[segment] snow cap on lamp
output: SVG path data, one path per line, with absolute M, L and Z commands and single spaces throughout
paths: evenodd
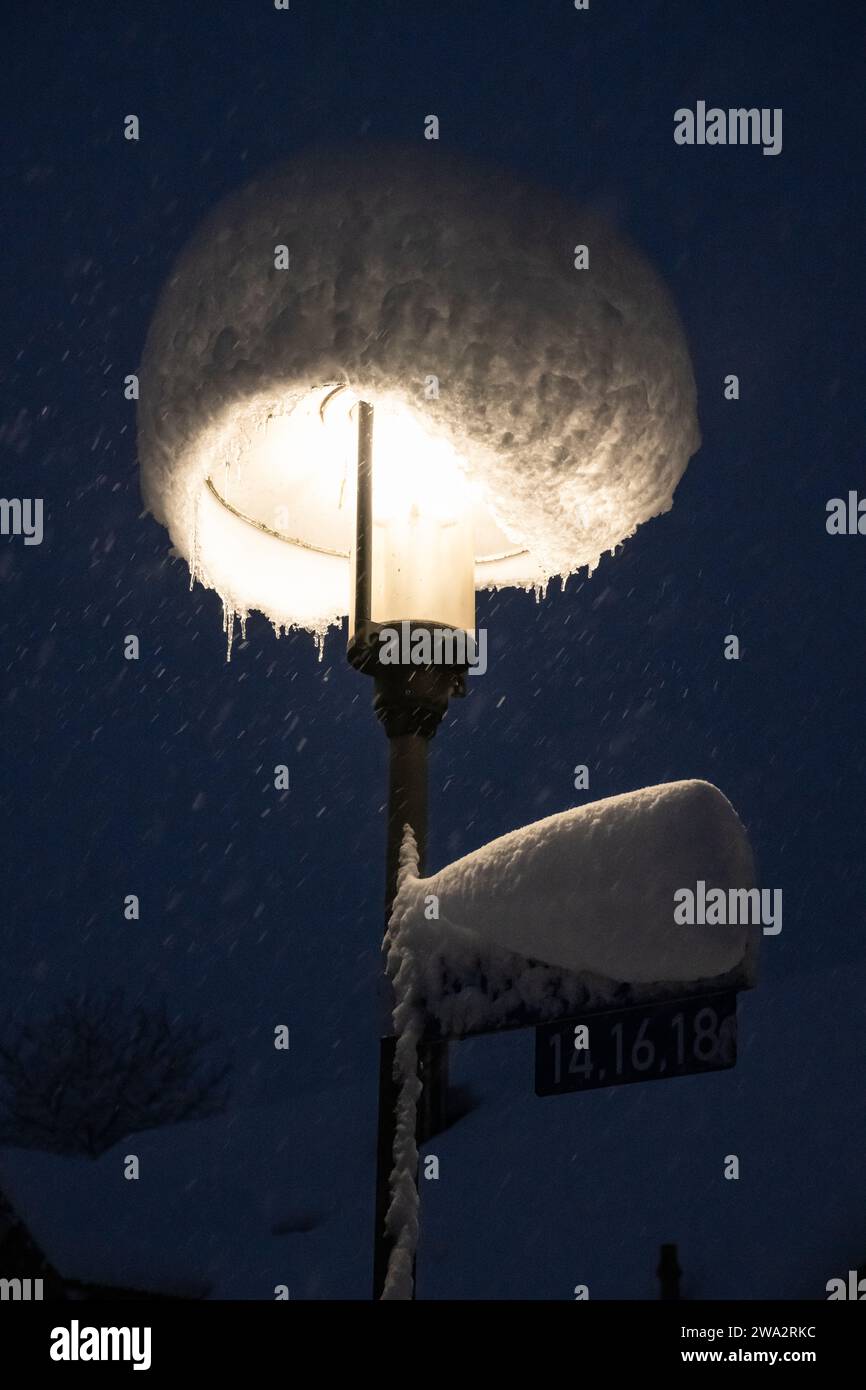
M 674 489 L 699 441 L 691 366 L 678 316 L 662 283 L 639 253 L 593 215 L 504 175 L 455 165 L 425 145 L 417 150 L 320 151 L 255 179 L 216 208 L 178 260 L 155 311 L 140 367 L 139 444 L 144 498 L 198 578 L 221 595 L 229 614 L 261 610 L 278 629 L 299 626 L 321 633 L 348 613 L 353 479 L 343 463 L 324 458 L 320 408 L 336 385 L 376 406 L 376 443 L 391 432 L 409 455 L 462 477 L 476 515 L 475 587 L 536 586 L 597 562 L 646 520 L 671 508 Z M 281 466 L 304 455 L 280 504 Z M 575 247 L 588 246 L 589 268 L 575 269 Z

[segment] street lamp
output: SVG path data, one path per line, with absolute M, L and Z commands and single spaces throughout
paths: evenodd
M 475 649 L 475 590 L 517 585 L 541 595 L 550 579 L 588 568 L 672 502 L 673 490 L 699 440 L 690 362 L 679 321 L 662 284 L 639 254 L 592 216 L 504 176 L 448 164 L 439 154 L 363 149 L 319 153 L 251 183 L 216 209 L 174 267 L 151 324 L 140 370 L 139 440 L 144 498 L 199 581 L 221 595 L 230 651 L 236 620 L 260 610 L 279 632 L 302 626 L 322 642 L 329 627 L 349 618 L 348 658 L 374 680 L 374 706 L 391 744 L 385 915 L 393 902 L 403 825 L 411 825 L 424 869 L 427 746 L 453 696 L 462 694 Z M 376 1287 L 381 1288 L 389 1248 L 383 1233 L 391 1143 L 393 1042 L 386 1027 L 381 1057 Z M 426 1133 L 442 1122 L 445 1044 L 435 1044 L 421 1055 Z

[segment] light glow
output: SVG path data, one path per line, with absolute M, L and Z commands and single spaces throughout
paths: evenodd
M 322 563 L 311 562 L 316 553 L 328 561 L 346 561 L 344 609 L 353 625 L 357 436 L 357 396 L 346 386 L 325 385 L 302 395 L 283 410 L 271 410 L 251 434 L 246 448 L 236 449 L 209 478 L 207 491 L 228 516 L 216 517 L 209 502 L 200 503 L 200 539 L 207 556 L 219 536 L 218 570 L 244 553 L 244 575 L 256 575 L 256 594 L 268 586 L 267 574 L 287 576 L 287 564 L 262 537 L 296 548 L 302 553 L 288 568 L 296 577 L 307 568 L 311 583 L 322 584 Z M 373 578 L 370 615 L 375 622 L 428 621 L 474 631 L 474 584 L 478 535 L 501 556 L 509 553 L 508 543 L 466 476 L 465 463 L 447 442 L 430 431 L 415 410 L 390 395 L 374 402 L 373 455 Z M 329 604 L 334 602 L 334 573 L 327 565 Z M 240 533 L 231 541 L 237 527 L 247 525 L 253 534 Z
M 346 615 L 350 594 L 351 477 L 340 438 L 316 434 L 319 406 L 338 385 L 373 405 L 388 485 L 375 502 L 378 517 L 416 508 L 428 517 L 450 515 L 452 487 L 469 489 L 476 589 L 516 585 L 540 594 L 551 577 L 593 568 L 640 525 L 670 509 L 676 484 L 699 441 L 690 357 L 675 308 L 659 278 L 637 251 L 587 209 L 491 172 L 440 161 L 421 170 L 411 150 L 372 150 L 366 142 L 344 157 L 309 152 L 228 196 L 175 264 L 151 322 L 141 359 L 138 434 L 143 500 L 197 576 L 211 576 L 227 606 L 240 615 L 259 607 L 277 627 L 304 625 L 320 635 Z M 251 586 L 241 557 L 262 546 L 255 575 L 266 578 L 270 540 L 295 546 L 302 575 L 303 556 L 328 555 L 345 574 L 337 607 L 311 562 L 302 593 L 290 594 L 283 585 Z M 292 273 L 274 275 L 263 251 L 273 227 L 297 227 Z M 425 478 L 409 480 L 426 442 L 452 450 L 430 499 Z M 577 276 L 563 251 L 577 227 L 599 247 L 591 277 Z M 250 534 L 215 552 L 201 513 L 223 498 L 223 531 Z M 431 365 L 441 383 L 441 399 L 426 392 Z

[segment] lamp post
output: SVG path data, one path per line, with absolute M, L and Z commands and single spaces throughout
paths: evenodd
M 425 860 L 427 823 L 427 751 L 451 696 L 463 696 L 466 662 L 407 662 L 418 628 L 437 633 L 444 649 L 443 624 L 451 620 L 474 623 L 473 555 L 464 516 L 435 514 L 422 500 L 430 485 L 404 491 L 401 507 L 385 507 L 385 517 L 377 515 L 373 406 L 362 400 L 357 405 L 358 425 L 356 530 L 353 554 L 354 606 L 349 628 L 348 659 L 353 666 L 375 679 L 374 708 L 389 740 L 389 776 L 385 892 L 386 930 L 396 894 L 400 850 L 406 824 L 412 829 L 421 869 Z M 374 1297 L 379 1297 L 385 1284 L 392 1241 L 386 1227 L 396 1119 L 395 1051 L 389 990 L 388 1006 L 380 1043 L 374 1245 Z M 448 1043 L 430 1042 L 419 1048 L 419 1073 L 422 1087 L 417 1139 L 422 1142 L 447 1123 Z M 381 639 L 388 628 L 403 639 L 402 660 L 385 663 Z M 447 630 L 448 637 L 459 636 L 465 652 L 468 632 Z
M 198 580 L 221 596 L 230 652 L 235 623 L 257 610 L 280 632 L 305 627 L 322 643 L 329 628 L 349 617 L 348 660 L 373 680 L 373 705 L 390 743 L 385 911 L 393 900 L 403 826 L 410 824 L 422 855 L 426 836 L 427 746 L 453 697 L 463 694 L 475 626 L 474 591 L 514 585 L 541 594 L 550 578 L 589 569 L 645 521 L 669 509 L 675 487 L 699 441 L 689 353 L 667 291 L 641 256 L 590 214 L 506 176 L 367 145 L 355 150 L 321 152 L 257 178 L 215 210 L 173 268 L 151 323 L 141 365 L 138 431 L 144 499 Z M 447 1067 L 445 1044 L 421 1051 L 423 1134 L 441 1122 Z M 376 1287 L 382 1288 L 388 1138 L 384 1119 L 379 1132 Z M 381 1115 L 391 1111 L 391 1043 L 385 1026 L 380 1058 Z

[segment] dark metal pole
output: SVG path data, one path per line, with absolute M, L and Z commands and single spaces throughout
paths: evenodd
M 373 406 L 361 400 L 358 405 L 358 457 L 357 480 L 355 605 L 355 632 L 365 637 L 371 617 L 372 569 L 372 460 Z
M 389 791 L 387 825 L 385 922 L 387 930 L 396 893 L 400 854 L 405 824 L 412 826 L 418 848 L 419 866 L 423 873 L 426 848 L 427 820 L 427 738 L 420 734 L 406 733 L 389 737 Z M 390 1199 L 390 1176 L 393 1164 L 397 1090 L 393 1075 L 396 1040 L 392 1035 L 391 1019 L 392 995 L 390 984 L 386 981 L 382 986 L 386 999 L 380 1044 L 374 1254 L 374 1299 L 380 1298 L 384 1286 L 392 1242 L 384 1226 Z
M 396 892 L 400 853 L 405 825 L 410 823 L 417 843 L 420 873 L 424 872 L 426 857 L 427 827 L 427 800 L 428 738 L 418 733 L 395 734 L 389 738 L 389 788 L 386 861 L 386 928 Z
M 418 851 L 419 871 L 424 872 L 426 859 L 428 738 L 424 733 L 394 734 L 389 740 L 389 789 L 387 833 L 385 923 L 389 922 L 397 889 L 400 852 L 406 823 L 412 827 Z M 384 1226 L 390 1198 L 390 1178 L 393 1162 L 397 1091 L 393 1076 L 395 1039 L 391 1034 L 391 988 L 385 981 L 388 1016 L 383 1020 L 385 1035 L 380 1038 L 379 1093 L 374 1261 L 374 1297 L 379 1299 L 384 1285 L 392 1243 Z M 422 1091 L 419 1103 L 416 1137 L 419 1145 L 443 1129 L 446 1122 L 448 1081 L 448 1044 L 442 1040 L 420 1044 L 418 1058 Z

